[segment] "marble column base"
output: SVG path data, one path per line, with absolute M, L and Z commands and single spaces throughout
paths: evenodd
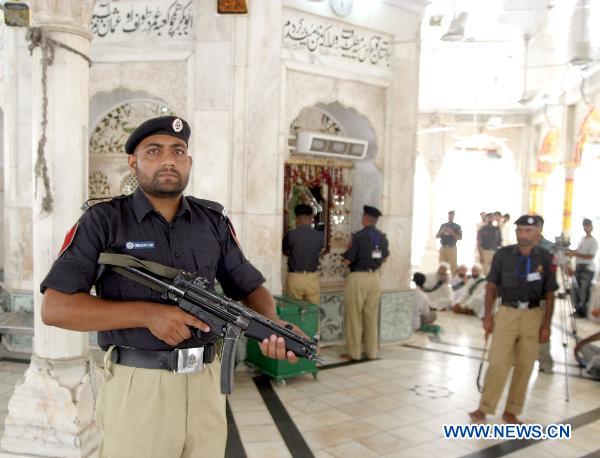
M 31 455 L 49 457 L 88 457 L 97 455 L 100 439 L 100 433 L 93 420 L 95 402 L 102 382 L 101 372 L 90 355 L 68 359 L 44 359 L 32 355 L 31 363 L 24 376 L 17 384 L 8 405 L 8 414 L 5 421 L 5 431 L 0 444 L 3 452 L 13 456 Z

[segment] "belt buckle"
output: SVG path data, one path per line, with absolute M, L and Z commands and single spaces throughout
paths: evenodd
M 185 373 L 193 373 L 202 371 L 204 368 L 204 347 L 194 347 L 196 348 L 176 349 L 177 359 L 177 368 L 173 372 L 178 374 Z
M 517 301 L 517 309 L 522 310 L 528 309 L 529 307 L 529 302 L 527 301 Z

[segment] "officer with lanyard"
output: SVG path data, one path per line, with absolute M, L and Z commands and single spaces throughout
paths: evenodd
M 379 269 L 389 255 L 387 236 L 375 227 L 381 213 L 377 208 L 365 205 L 362 219 L 363 229 L 353 235 L 350 248 L 343 255 L 344 263 L 350 267 L 350 272 L 344 293 L 345 311 L 346 345 L 347 355 L 354 360 L 360 360 L 362 356 L 362 345 L 364 341 L 364 353 L 368 359 L 376 359 L 378 352 L 378 326 L 379 304 L 381 294 Z
M 509 372 L 514 362 L 514 370 L 506 406 L 502 417 L 505 422 L 513 424 L 521 422 L 516 418 L 523 410 L 529 378 L 538 353 L 539 344 L 549 341 L 554 301 L 554 292 L 558 287 L 556 280 L 556 264 L 553 257 L 548 251 L 537 246 L 542 231 L 542 221 L 540 217 L 532 215 L 523 215 L 515 221 L 517 244 L 503 247 L 496 252 L 487 279 L 485 302 L 485 313 L 483 324 L 486 335 L 493 334 L 489 358 L 489 366 L 487 371 L 479 408 L 469 414 L 473 421 L 484 421 L 487 414 L 494 414 Z M 502 303 L 495 316 L 492 315 L 493 305 L 499 295 Z
M 139 185 L 133 194 L 97 203 L 86 211 L 68 234 L 57 259 L 42 284 L 42 319 L 45 324 L 76 331 L 98 331 L 98 344 L 106 352 L 104 360 L 105 379 L 96 409 L 96 422 L 103 433 L 100 457 L 216 457 L 224 455 L 227 433 L 225 398 L 220 392 L 220 364 L 214 342 L 204 342 L 192 335 L 192 327 L 205 332 L 210 329 L 206 323 L 187 313 L 152 290 L 109 270 L 99 275 L 97 261 L 101 252 L 122 253 L 201 275 L 212 284 L 218 280 L 226 294 L 273 320 L 277 320 L 273 297 L 263 285 L 265 278 L 244 256 L 223 207 L 218 203 L 183 195 L 193 161 L 187 150 L 191 127 L 182 119 L 171 115 L 148 120 L 134 130 L 125 145 L 130 173 L 135 175 Z M 283 339 L 273 335 L 259 344 L 265 356 L 296 362 L 293 352 L 286 351 Z M 180 371 L 177 362 L 181 350 L 199 355 L 192 371 Z M 88 293 L 95 284 L 97 297 Z

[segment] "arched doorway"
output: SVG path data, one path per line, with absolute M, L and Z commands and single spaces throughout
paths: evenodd
M 446 221 L 448 210 L 455 210 L 456 214 L 455 221 L 462 226 L 463 237 L 458 246 L 458 263 L 472 265 L 475 259 L 477 226 L 480 221 L 480 212 L 490 212 L 499 211 L 503 214 L 509 213 L 513 219 L 521 211 L 522 179 L 517 169 L 513 153 L 502 139 L 480 134 L 476 134 L 460 140 L 445 154 L 443 163 L 436 180 L 433 191 L 434 213 L 434 234 L 441 223 Z
M 318 104 L 302 109 L 290 125 L 290 154 L 285 163 L 283 202 L 284 231 L 294 227 L 295 221 L 293 210 L 296 204 L 305 203 L 314 207 L 317 215 L 315 227 L 325 233 L 326 248 L 320 259 L 320 280 L 322 296 L 320 311 L 322 342 L 333 342 L 343 339 L 342 294 L 347 270 L 343 264 L 342 257 L 351 240 L 351 231 L 360 228 L 360 217 L 363 204 L 381 206 L 382 194 L 382 176 L 374 161 L 377 149 L 375 133 L 367 119 L 353 109 L 335 102 L 330 104 Z M 300 131 L 364 140 L 368 145 L 365 159 L 355 160 L 344 157 L 314 155 L 298 153 L 296 140 Z M 282 264 L 282 279 L 285 284 L 285 268 Z

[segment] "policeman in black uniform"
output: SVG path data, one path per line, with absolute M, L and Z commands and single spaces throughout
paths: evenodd
M 378 230 L 375 226 L 382 213 L 376 208 L 365 204 L 363 211 L 362 223 L 364 228 L 353 235 L 350 248 L 343 255 L 344 263 L 350 267 L 350 272 L 344 293 L 345 311 L 346 348 L 348 356 L 355 361 L 362 358 L 362 348 L 360 344 L 364 343 L 364 353 L 369 360 L 377 358 L 379 340 L 378 335 L 378 326 L 379 304 L 381 294 L 379 269 L 389 255 L 388 242 L 385 234 Z
M 558 287 L 556 281 L 556 264 L 552 255 L 547 251 L 537 246 L 542 230 L 542 218 L 532 215 L 523 215 L 515 221 L 516 227 L 517 244 L 503 247 L 497 251 L 493 259 L 486 287 L 484 327 L 486 335 L 494 333 L 489 356 L 489 364 L 479 408 L 469 414 L 474 421 L 481 421 L 485 419 L 486 414 L 494 414 L 498 402 L 503 390 L 509 372 L 514 362 L 514 370 L 503 420 L 509 423 L 520 423 L 517 417 L 523 410 L 528 382 L 534 363 L 538 355 L 539 344 L 549 341 L 554 299 L 554 292 Z M 495 317 L 491 314 L 496 297 L 501 296 L 501 304 Z
M 288 257 L 288 274 L 286 284 L 286 295 L 295 299 L 304 300 L 316 305 L 320 305 L 320 283 L 318 269 L 320 253 L 324 245 L 323 233 L 313 228 L 313 208 L 305 204 L 299 204 L 294 209 L 296 217 L 296 228 L 287 232 L 283 239 L 282 246 L 283 253 Z
M 207 332 L 208 325 L 160 297 L 159 293 L 108 270 L 97 279 L 99 254 L 107 251 L 126 254 L 202 275 L 212 283 L 217 279 L 227 295 L 238 300 L 271 319 L 277 319 L 273 297 L 262 285 L 265 280 L 259 271 L 244 257 L 222 206 L 215 202 L 182 196 L 188 182 L 192 159 L 188 154 L 189 125 L 180 117 L 166 116 L 147 120 L 131 134 L 125 145 L 130 170 L 137 178 L 139 187 L 133 194 L 98 203 L 86 211 L 68 235 L 58 257 L 40 287 L 43 294 L 42 317 L 45 324 L 78 331 L 98 331 L 99 346 L 105 351 L 105 381 L 97 408 L 97 423 L 104 433 L 100 454 L 105 457 L 142 456 L 146 457 L 223 456 L 227 433 L 224 396 L 220 392 L 220 367 L 213 344 L 198 341 L 192 336 L 190 326 Z M 273 336 L 259 344 L 267 356 L 295 361 L 297 357 L 286 351 L 283 339 Z M 200 358 L 194 372 L 187 374 L 175 373 L 178 349 L 189 349 Z M 88 293 L 95 283 L 98 298 Z

